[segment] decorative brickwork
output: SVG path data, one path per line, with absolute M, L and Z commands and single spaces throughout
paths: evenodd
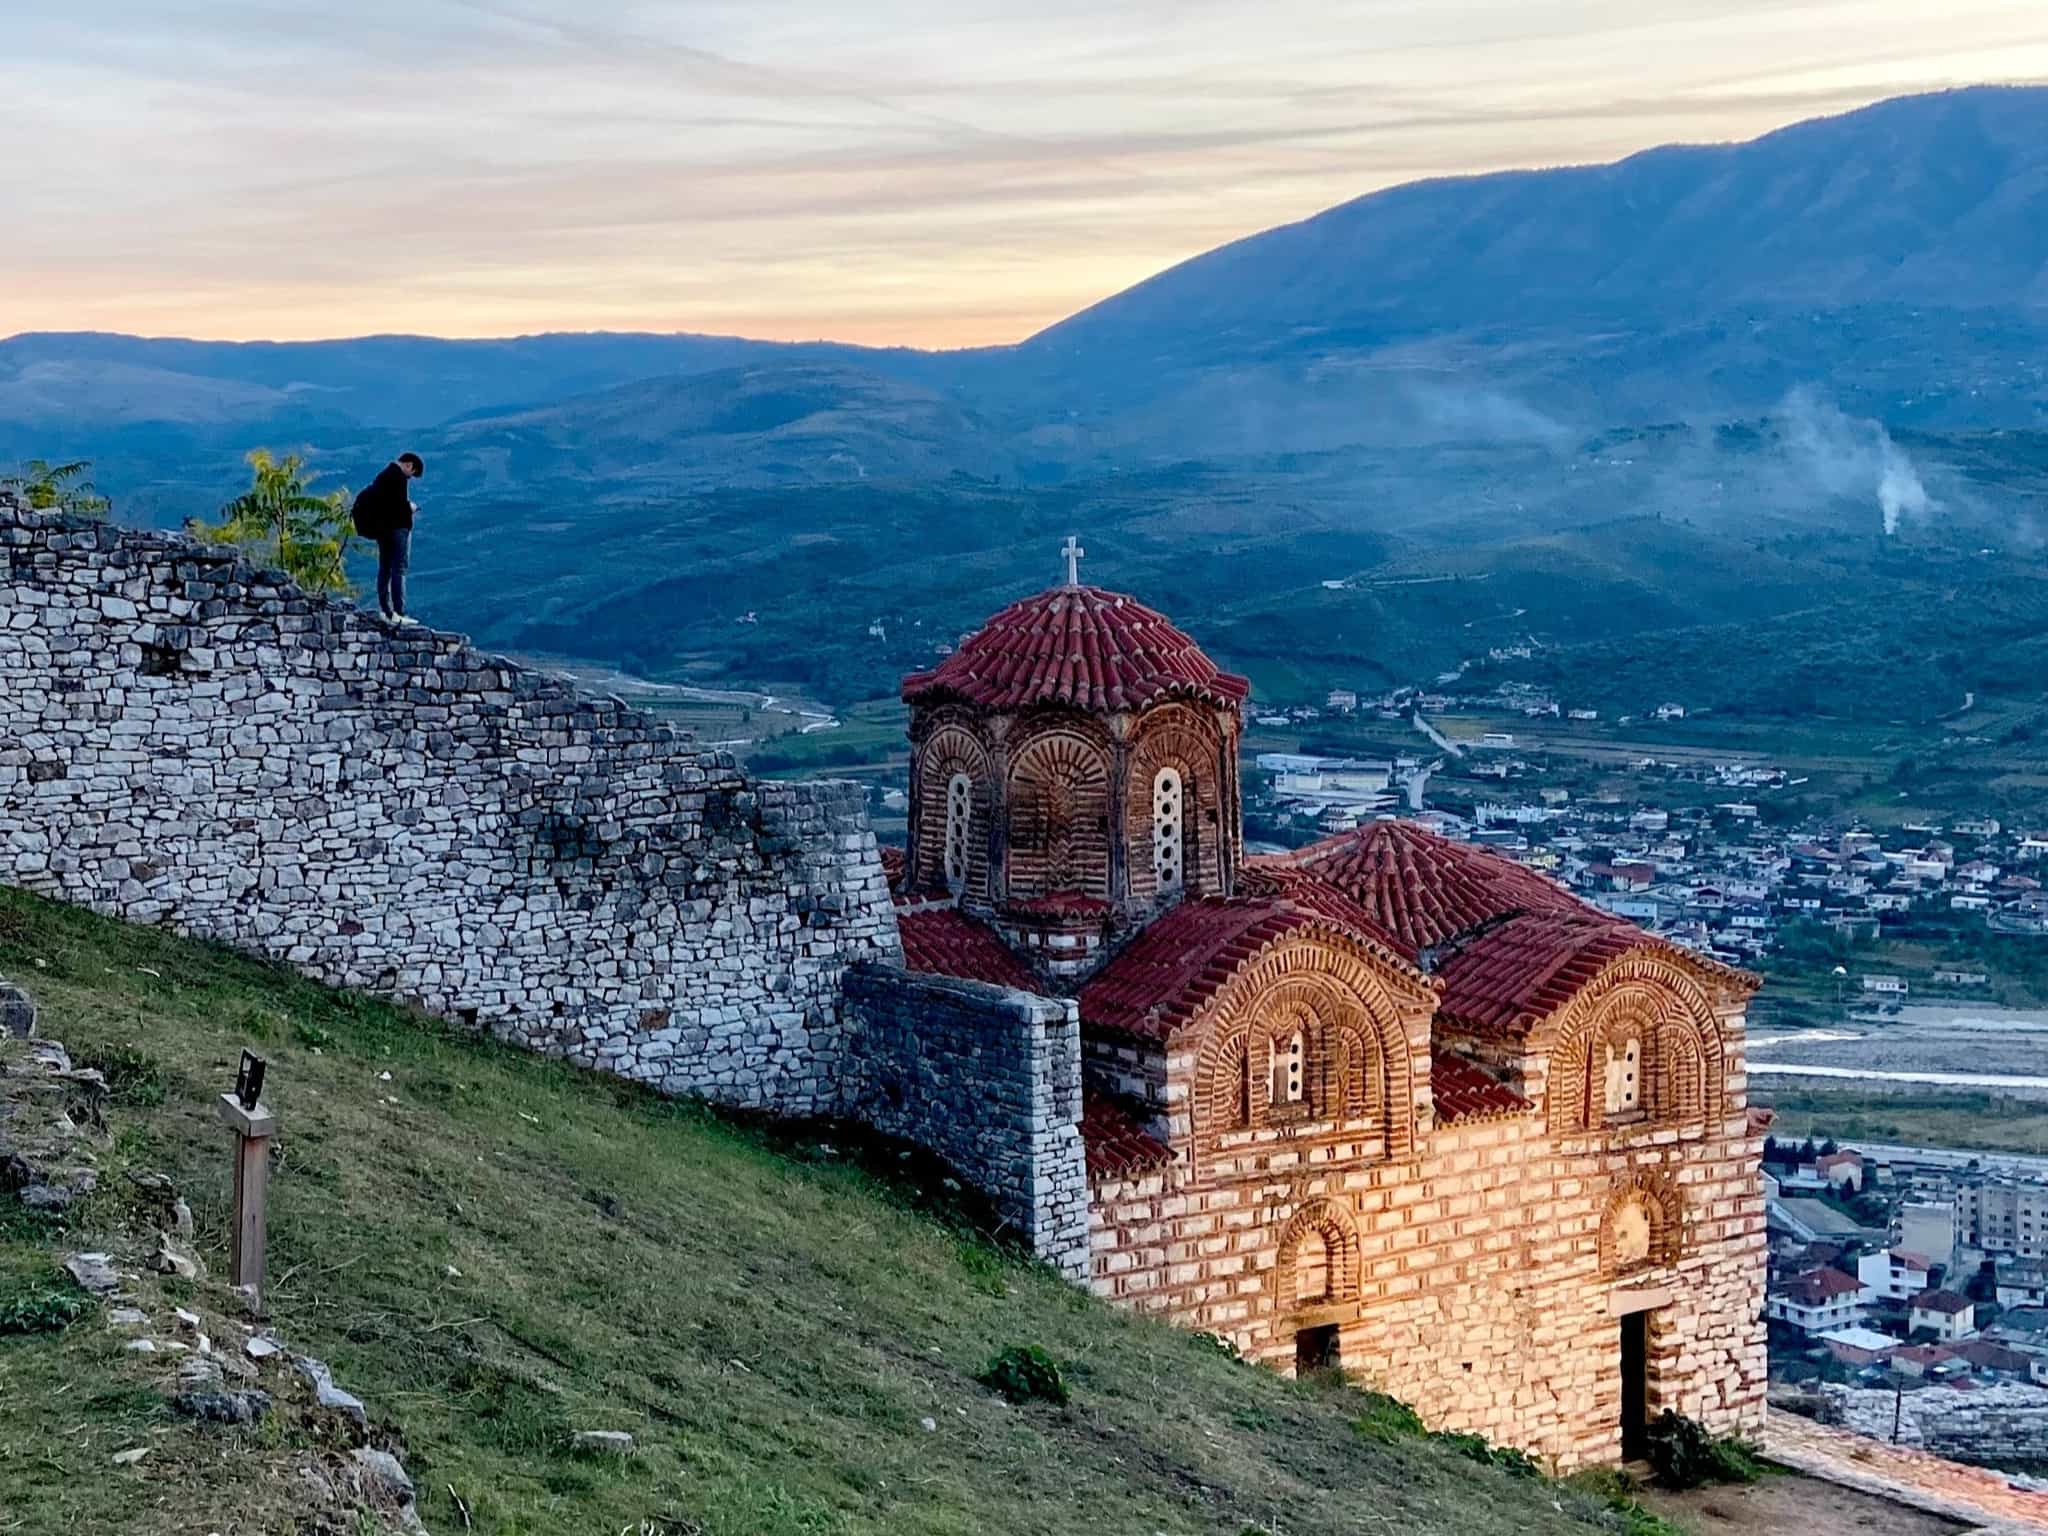
M 1599 1235 L 1599 1270 L 1603 1276 L 1612 1278 L 1648 1267 L 1673 1264 L 1681 1255 L 1684 1239 L 1684 1202 L 1680 1190 L 1667 1174 L 1640 1169 L 1617 1182 L 1603 1213 Z
M 1280 857 L 1243 859 L 1235 766 L 1237 697 L 1210 685 L 1198 649 L 1146 609 L 1139 621 L 1093 589 L 1064 589 L 1007 609 L 936 673 L 906 679 L 915 756 L 912 849 L 928 865 L 960 752 L 949 732 L 965 730 L 984 746 L 998 785 L 986 897 L 963 888 L 946 945 L 911 941 L 913 963 L 995 975 L 994 951 L 965 942 L 975 930 L 1027 957 L 1044 986 L 1076 994 L 1082 1020 L 1094 1288 L 1115 1301 L 1228 1337 L 1250 1356 L 1289 1370 L 1330 1364 L 1415 1404 L 1432 1425 L 1479 1432 L 1569 1466 L 1619 1456 L 1624 1368 L 1643 1371 L 1628 1398 L 1650 1415 L 1671 1406 L 1724 1431 L 1753 1428 L 1763 1409 L 1763 1213 L 1756 1161 L 1762 1134 L 1744 1105 L 1740 1016 L 1755 979 L 1671 947 L 1496 854 L 1389 821 Z
M 1052 588 L 1003 611 L 935 670 L 904 679 L 912 748 L 907 887 L 919 893 L 947 892 L 969 909 L 991 918 L 1052 985 L 1083 981 L 1132 930 L 1180 900 L 1229 895 L 1243 857 L 1236 759 L 1245 679 L 1220 672 L 1191 639 L 1135 599 L 1089 587 Z M 959 834 L 964 819 L 972 832 L 963 850 Z M 963 791 L 973 804 L 963 819 Z
M 1557 1135 L 1595 1129 L 1609 1120 L 1634 1119 L 1661 1124 L 1697 1123 L 1719 1117 L 1722 1107 L 1722 1052 L 1710 999 L 1680 965 L 1655 953 L 1639 952 L 1618 957 L 1566 1007 L 1545 1034 L 1554 1039 L 1547 1074 L 1551 1128 Z
M 1041 728 L 1012 747 L 1007 781 L 1008 857 L 1004 887 L 1008 902 L 1019 903 L 1062 892 L 1107 899 L 1109 895 L 1109 746 L 1074 728 Z
M 918 890 L 945 891 L 979 901 L 987 900 L 990 840 L 996 801 L 988 752 L 969 728 L 957 722 L 940 721 L 931 730 L 920 753 L 913 789 L 916 803 L 933 809 L 919 820 L 911 885 Z M 958 793 L 964 779 L 965 795 Z

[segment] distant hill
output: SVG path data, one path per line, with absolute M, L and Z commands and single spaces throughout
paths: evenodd
M 0 341 L 0 457 L 88 458 L 125 519 L 165 523 L 210 511 L 243 482 L 248 447 L 302 448 L 330 484 L 361 484 L 404 440 L 428 456 L 417 595 L 480 639 L 699 679 L 795 682 L 836 699 L 881 692 L 992 605 L 1049 579 L 1058 538 L 1081 533 L 1096 577 L 1166 605 L 1269 687 L 1412 680 L 1517 633 L 1537 640 L 1553 678 L 1621 709 L 1669 692 L 1760 713 L 1815 708 L 1920 720 L 1950 709 L 1959 688 L 2037 688 L 2028 660 L 2048 646 L 2029 598 L 2048 517 L 2048 88 L 1983 88 L 1899 99 L 1734 145 L 1665 147 L 1607 165 L 1430 181 L 1382 191 L 1192 259 L 1014 346 L 943 354 L 683 335 L 595 334 L 465 342 L 401 336 L 251 345 L 47 333 Z M 1947 564 L 1983 547 L 1999 562 L 1951 622 Z
M 235 343 L 91 333 L 25 333 L 0 341 L 0 421 L 82 420 L 108 424 L 154 421 L 231 421 L 251 415 L 297 412 L 309 419 L 415 429 L 478 410 L 544 403 L 657 375 L 713 371 L 746 362 L 844 362 L 862 357 L 919 356 L 830 344 L 785 344 L 686 334 L 580 333 L 479 340 L 387 335 L 328 341 Z M 212 398 L 211 411 L 194 411 L 193 398 Z
M 539 479 L 657 481 L 665 490 L 685 486 L 757 486 L 868 480 L 938 480 L 958 470 L 988 477 L 1011 469 L 1011 457 L 986 423 L 944 394 L 844 363 L 774 361 L 706 372 L 651 378 L 542 406 L 472 415 L 446 425 L 423 439 L 434 458 L 436 480 L 453 480 L 473 495 L 497 485 L 510 491 Z
M 1492 322 L 1525 331 L 1579 318 L 1657 316 L 1669 322 L 1720 312 L 1908 304 L 1970 310 L 2048 310 L 2048 89 L 1985 87 L 1888 101 L 1853 113 L 1797 124 L 1745 144 L 1656 148 L 1613 164 L 1424 181 L 1388 189 L 1199 256 L 1040 332 L 1024 349 L 1075 356 L 1129 348 L 1145 359 L 1286 345 L 1355 345 L 1379 326 L 1398 333 Z

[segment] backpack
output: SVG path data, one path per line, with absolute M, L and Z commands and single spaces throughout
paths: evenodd
M 351 515 L 355 532 L 361 537 L 375 539 L 384 531 L 380 505 L 382 498 L 373 495 L 374 483 L 357 494 L 353 502 Z

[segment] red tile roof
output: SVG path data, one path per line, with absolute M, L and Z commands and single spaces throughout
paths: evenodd
M 1135 1116 L 1111 1100 L 1090 1095 L 1085 1097 L 1079 1126 L 1084 1145 L 1088 1175 L 1094 1180 L 1121 1178 L 1168 1165 L 1175 1159 L 1171 1149 L 1148 1133 Z
M 1518 1036 L 1559 1008 L 1619 956 L 1650 943 L 1648 936 L 1632 925 L 1611 920 L 1595 921 L 1572 914 L 1538 913 L 1504 919 L 1448 953 L 1437 966 L 1444 988 L 1440 1018 L 1476 1033 L 1496 1037 Z
M 1608 922 L 1615 921 L 1529 869 L 1489 850 L 1441 837 L 1412 822 L 1386 819 L 1259 863 L 1279 863 L 1310 871 L 1366 908 L 1383 927 L 1400 938 L 1415 952 L 1434 947 L 1509 913 L 1544 911 L 1584 913 Z
M 1819 1268 L 1794 1277 L 1783 1285 L 1781 1294 L 1804 1306 L 1817 1307 L 1844 1296 L 1860 1292 L 1863 1288 L 1860 1281 L 1837 1269 Z
M 950 906 L 899 911 L 898 920 L 904 947 L 906 967 L 913 971 L 944 975 L 1037 992 L 1042 986 L 990 928 Z
M 901 885 L 907 866 L 907 852 L 904 848 L 883 844 L 878 850 L 881 866 L 890 889 L 895 890 Z
M 1055 703 L 1095 710 L 1139 709 L 1170 696 L 1197 697 L 1232 708 L 1250 691 L 1247 679 L 1220 671 L 1193 640 L 1156 611 L 1126 595 L 1083 586 L 1057 587 L 1009 606 L 994 616 L 935 669 L 905 677 L 901 694 L 907 702 L 945 693 L 985 707 L 1013 709 Z
M 1993 1341 L 1980 1339 L 1961 1343 L 1954 1347 L 1955 1353 L 1980 1369 L 1995 1370 L 2024 1375 L 2030 1372 L 2031 1356 Z
M 1913 1345 L 1894 1350 L 1891 1357 L 1895 1362 L 1904 1361 L 1920 1365 L 1924 1368 L 1933 1366 L 1963 1357 L 1955 1350 L 1941 1345 Z
M 1399 947 L 1342 894 L 1311 880 L 1291 889 L 1249 881 L 1254 893 L 1234 897 L 1185 900 L 1152 922 L 1083 987 L 1078 997 L 1084 1024 L 1163 1041 L 1190 1021 L 1241 967 L 1275 941 L 1301 928 L 1343 934 L 1375 951 L 1398 970 L 1408 974 L 1418 992 L 1430 985 Z
M 1527 1112 L 1533 1108 L 1530 1102 L 1509 1086 L 1495 1079 L 1476 1063 L 1444 1050 L 1432 1054 L 1431 1081 L 1436 1117 L 1439 1123 L 1492 1119 Z
M 1933 1312 L 1948 1315 L 1957 1315 L 1972 1308 L 1974 1304 L 1967 1298 L 1945 1290 L 1932 1289 L 1922 1292 L 1911 1299 L 1910 1306 L 1912 1310 Z
M 1443 838 L 1410 821 L 1383 820 L 1285 855 L 1247 861 L 1247 871 L 1288 868 L 1315 876 L 1353 900 L 1442 979 L 1442 1019 L 1485 1035 L 1517 1035 L 1551 1013 L 1616 958 L 1634 948 L 1649 947 L 1724 985 L 1754 989 L 1756 979 L 1664 941 L 1590 904 L 1496 851 Z

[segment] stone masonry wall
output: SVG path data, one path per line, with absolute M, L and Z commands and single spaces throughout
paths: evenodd
M 615 699 L 593 698 L 426 628 L 398 629 L 184 538 L 60 519 L 0 497 L 0 882 L 268 954 L 331 982 L 409 1000 L 534 1049 L 679 1093 L 793 1113 L 839 1112 L 844 1049 L 839 988 L 848 963 L 900 956 L 896 925 L 858 786 L 760 783 Z
M 1842 1425 L 1874 1439 L 1891 1441 L 1896 1417 L 1898 1443 L 1925 1449 L 1952 1460 L 2012 1471 L 2037 1472 L 2048 1467 L 2048 1392 L 2028 1383 L 2003 1382 L 1966 1393 L 1934 1386 L 1901 1394 L 1829 1384 L 1821 1389 Z
M 1081 1050 L 1078 1011 L 1072 1000 L 1046 998 L 987 984 L 869 964 L 850 969 L 845 986 L 848 1021 L 848 1110 L 865 1122 L 938 1151 L 995 1200 L 1040 1256 L 1074 1279 L 1086 1277 L 1089 1259 L 1089 1194 L 1081 1132 Z

